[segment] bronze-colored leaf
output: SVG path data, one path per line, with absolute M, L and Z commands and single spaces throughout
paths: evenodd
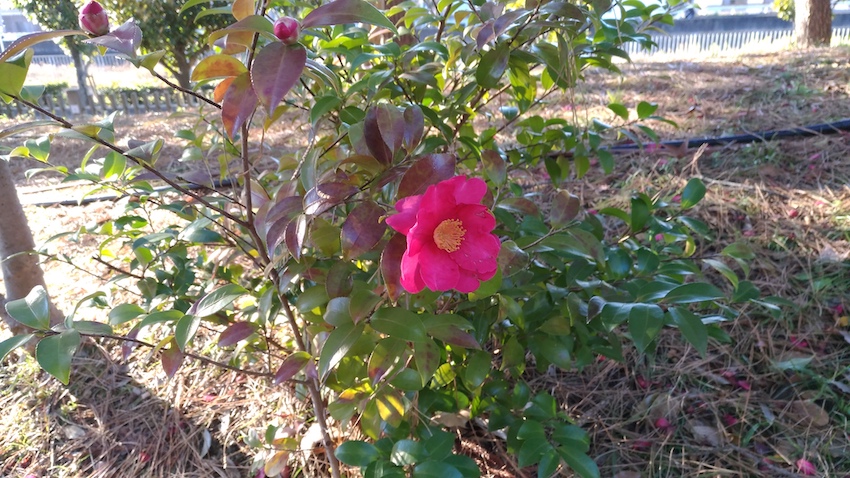
M 393 157 L 392 152 L 382 137 L 378 119 L 377 107 L 370 107 L 367 111 L 363 127 L 363 139 L 369 151 L 377 160 L 383 164 L 388 165 L 392 163 Z
M 562 227 L 566 225 L 578 215 L 580 208 L 580 201 L 578 197 L 564 190 L 558 190 L 553 198 L 549 216 L 551 224 L 555 227 Z
M 354 208 L 344 222 L 341 231 L 341 245 L 344 257 L 347 260 L 358 257 L 375 247 L 382 237 L 386 228 L 386 224 L 381 219 L 386 212 L 382 207 L 371 201 L 366 201 Z
M 402 291 L 400 282 L 401 276 L 401 260 L 407 246 L 406 237 L 401 234 L 395 234 L 387 243 L 381 255 L 381 270 L 388 296 L 393 302 L 397 301 Z
M 428 154 L 417 159 L 413 165 L 406 172 L 399 183 L 397 197 L 399 199 L 409 196 L 424 194 L 428 186 L 450 178 L 455 175 L 456 157 L 452 154 Z

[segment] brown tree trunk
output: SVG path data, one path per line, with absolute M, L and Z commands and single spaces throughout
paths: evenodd
M 18 198 L 8 161 L 0 159 L 0 262 L 0 266 L 5 286 L 6 300 L 13 300 L 24 298 L 37 285 L 45 286 L 43 272 L 39 265 L 38 256 L 34 254 L 35 244 L 25 215 Z M 20 324 L 7 318 L 4 306 L 2 315 L 15 335 L 25 333 L 29 330 Z M 63 315 L 51 301 L 50 307 L 51 325 L 62 323 Z M 2 294 L 0 294 L 0 303 L 4 303 Z
M 80 98 L 80 105 L 81 113 L 85 114 L 87 106 L 90 104 L 90 99 L 88 95 L 87 80 L 87 66 L 82 57 L 82 53 L 79 48 L 69 43 L 69 48 L 75 68 Z
M 795 0 L 795 35 L 798 48 L 806 48 L 824 46 L 829 46 L 831 41 L 832 31 L 832 16 L 830 0 Z

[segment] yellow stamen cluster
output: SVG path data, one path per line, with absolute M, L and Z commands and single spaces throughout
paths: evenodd
M 462 221 L 458 219 L 447 219 L 440 223 L 434 231 L 433 235 L 435 243 L 439 249 L 448 252 L 454 252 L 459 249 L 464 237 L 466 231 L 463 227 Z

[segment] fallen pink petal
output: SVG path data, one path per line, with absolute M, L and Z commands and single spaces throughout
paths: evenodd
M 796 461 L 796 466 L 799 473 L 805 476 L 812 476 L 816 474 L 817 470 L 814 464 L 802 458 Z
M 499 239 L 492 232 L 496 224 L 494 216 L 481 202 L 487 191 L 486 183 L 478 178 L 468 179 L 464 176 L 457 176 L 428 187 L 423 195 L 403 198 L 395 205 L 398 213 L 387 218 L 388 225 L 407 237 L 407 246 L 401 261 L 401 286 L 410 293 L 418 293 L 426 287 L 434 291 L 457 290 L 464 293 L 472 292 L 478 289 L 481 282 L 491 279 L 497 273 L 497 258 L 501 245 Z

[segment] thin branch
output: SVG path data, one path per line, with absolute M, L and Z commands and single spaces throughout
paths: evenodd
M 105 266 L 109 269 L 120 274 L 126 275 L 140 280 L 144 279 L 145 277 L 134 273 L 129 271 L 126 271 L 113 265 L 97 256 L 92 256 L 93 260 Z
M 158 73 L 153 70 L 150 70 L 153 75 L 160 80 L 165 83 L 170 87 L 177 90 L 190 95 L 220 110 L 222 106 L 215 102 L 196 92 L 182 87 L 172 82 Z

